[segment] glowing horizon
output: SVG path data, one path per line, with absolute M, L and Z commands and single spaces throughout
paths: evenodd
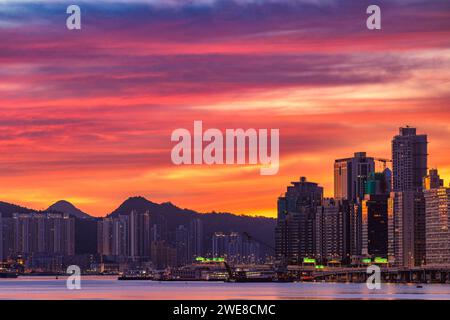
M 90 215 L 103 216 L 111 212 L 128 197 L 141 195 L 157 203 L 169 201 L 181 207 L 203 212 L 216 211 L 275 217 L 277 198 L 291 182 L 304 176 L 324 187 L 326 196 L 333 196 L 333 164 L 335 159 L 353 156 L 354 152 L 366 151 L 369 156 L 390 158 L 390 141 L 402 125 L 417 127 L 419 134 L 429 134 L 429 168 L 438 168 L 447 185 L 450 180 L 450 4 L 446 1 L 379 1 L 382 9 L 382 30 L 372 32 L 365 28 L 365 9 L 371 2 L 329 0 L 305 1 L 195 1 L 190 4 L 144 0 L 128 2 L 104 0 L 92 5 L 82 0 L 82 31 L 68 31 L 65 27 L 67 1 L 41 1 L 35 4 L 0 0 L 0 182 L 0 200 L 36 209 L 44 209 L 58 200 L 67 200 Z M 206 128 L 280 128 L 280 170 L 276 176 L 259 176 L 259 166 L 175 166 L 170 161 L 171 132 L 178 128 L 192 128 L 193 120 L 202 120 Z

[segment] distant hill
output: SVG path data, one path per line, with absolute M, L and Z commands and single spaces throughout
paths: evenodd
M 79 219 L 85 219 L 92 218 L 90 215 L 82 211 L 69 202 L 64 200 L 60 200 L 52 205 L 46 210 L 49 211 L 55 211 L 65 213 L 70 215 Z
M 97 250 L 97 219 L 82 211 L 75 206 L 71 203 L 64 200 L 60 200 L 55 203 L 48 208 L 47 211 L 50 211 L 66 213 L 75 218 L 75 250 L 76 254 L 96 254 Z
M 206 213 L 200 213 L 192 210 L 180 208 L 169 202 L 158 204 L 150 201 L 142 197 L 131 197 L 122 203 L 118 208 L 108 215 L 110 217 L 116 217 L 120 215 L 128 215 L 133 209 L 141 213 L 146 211 L 150 212 L 154 220 L 167 226 L 167 230 L 174 230 L 180 225 L 188 225 L 193 219 L 197 218 L 203 221 L 205 241 L 205 248 L 209 249 L 211 246 L 212 233 L 221 231 L 227 233 L 234 231 L 242 234 L 247 233 L 261 244 L 261 249 L 263 253 L 273 254 L 274 240 L 274 232 L 276 220 L 272 218 L 260 217 L 254 217 L 242 215 L 237 215 L 229 213 L 220 213 L 216 212 Z
M 0 201 L 0 212 L 4 218 L 11 217 L 13 213 L 28 213 L 35 212 L 35 210 L 27 208 L 12 204 Z
M 200 213 L 192 210 L 180 208 L 169 202 L 160 203 L 160 204 L 152 202 L 143 197 L 131 197 L 126 200 L 115 210 L 108 215 L 108 217 L 116 217 L 120 215 L 128 215 L 133 210 L 140 212 L 149 211 L 152 217 L 152 222 L 164 225 L 164 229 L 168 232 L 169 237 L 174 237 L 176 228 L 181 225 L 189 226 L 190 222 L 194 219 L 198 219 L 202 220 L 204 228 L 204 246 L 205 250 L 210 250 L 212 243 L 211 239 L 214 232 L 238 232 L 242 234 L 248 233 L 254 240 L 259 241 L 262 254 L 273 254 L 274 240 L 274 232 L 276 220 L 272 218 L 260 217 L 253 217 L 249 216 L 215 212 L 205 213 Z M 59 212 L 67 213 L 76 218 L 75 221 L 75 250 L 77 254 L 95 254 L 97 249 L 97 221 L 100 219 L 91 216 L 77 208 L 69 202 L 62 200 L 50 206 L 46 211 Z M 39 211 L 4 202 L 0 202 L 0 211 L 3 217 L 11 217 L 13 213 L 30 213 Z

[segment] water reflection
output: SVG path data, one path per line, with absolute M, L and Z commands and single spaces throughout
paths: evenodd
M 222 300 L 235 299 L 282 299 L 286 300 L 297 299 L 443 299 L 450 300 L 450 285 L 430 284 L 420 288 L 412 284 L 383 284 L 381 290 L 369 290 L 365 284 L 339 283 L 233 283 L 211 282 L 164 282 L 142 281 L 119 281 L 114 277 L 104 277 L 86 276 L 82 278 L 82 290 L 66 290 L 66 278 L 61 276 L 58 280 L 52 277 L 21 277 L 17 279 L 0 279 L 0 299 L 153 299 L 190 299 L 199 300 L 218 299 Z

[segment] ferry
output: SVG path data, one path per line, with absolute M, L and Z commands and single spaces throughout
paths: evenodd
M 8 265 L 4 264 L 0 264 L 0 279 L 3 278 L 16 278 L 18 277 L 18 273 L 10 268 Z
M 154 280 L 154 278 L 153 274 L 149 273 L 141 272 L 134 272 L 132 273 L 124 273 L 119 275 L 118 280 Z

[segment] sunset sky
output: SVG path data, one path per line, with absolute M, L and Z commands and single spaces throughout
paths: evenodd
M 416 126 L 419 133 L 427 133 L 429 141 L 429 167 L 437 167 L 447 186 L 450 181 L 450 0 L 424 0 L 355 1 L 318 0 L 150 1 L 90 1 L 0 1 L 0 200 L 43 210 L 59 199 L 69 200 L 84 211 L 97 216 L 108 214 L 129 196 L 141 195 L 155 202 L 170 201 L 179 206 L 205 212 L 214 210 L 245 214 L 275 216 L 277 198 L 290 182 L 303 176 L 324 186 L 327 197 L 333 195 L 333 159 L 351 156 L 354 152 L 365 151 L 372 156 L 390 158 L 390 141 L 402 125 Z M 174 166 L 169 155 L 174 144 L 170 139 L 172 131 L 180 127 L 193 131 L 193 120 L 202 120 L 204 128 L 278 128 L 280 132 L 280 172 L 274 176 L 260 176 L 258 166 Z M 82 31 L 69 31 L 66 27 L 66 7 L 78 3 L 82 12 Z M 382 9 L 382 31 L 366 29 L 366 7 L 377 3 Z

